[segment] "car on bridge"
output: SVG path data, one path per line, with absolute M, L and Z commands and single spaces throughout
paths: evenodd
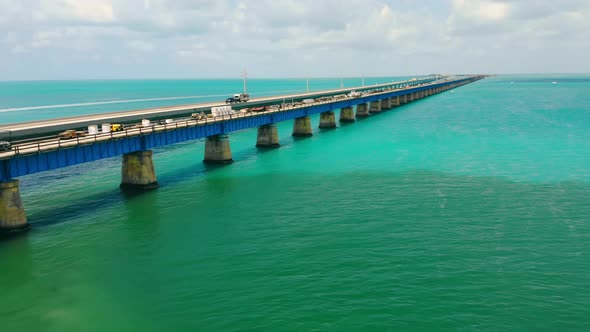
M 236 103 L 245 102 L 249 101 L 249 94 L 245 93 L 240 93 L 242 94 L 236 94 L 232 97 L 226 99 L 225 103 L 227 104 Z
M 5 151 L 7 151 L 12 149 L 12 146 L 10 142 L 6 141 L 0 141 L 0 152 Z
M 121 124 L 111 124 L 110 127 L 110 131 L 113 132 L 122 131 L 124 130 L 124 126 Z
M 63 139 L 71 139 L 79 137 L 83 137 L 86 136 L 86 132 L 85 131 L 67 130 L 58 134 L 58 138 Z
M 259 107 L 255 107 L 250 110 L 253 112 L 265 112 L 269 110 L 269 106 L 261 106 Z
M 202 120 L 206 119 L 206 117 L 205 113 L 201 111 L 202 112 L 197 113 L 193 113 L 191 114 L 191 118 L 194 120 Z

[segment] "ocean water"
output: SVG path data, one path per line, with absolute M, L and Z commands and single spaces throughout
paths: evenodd
M 255 149 L 256 130 L 239 131 L 230 136 L 235 164 L 213 167 L 202 165 L 204 141 L 193 141 L 154 150 L 154 161 L 161 188 L 136 196 L 123 195 L 118 189 L 120 178 L 120 157 L 22 177 L 21 192 L 32 228 L 27 234 L 0 242 L 0 320 L 3 331 L 361 331 L 432 331 L 508 331 L 587 331 L 590 323 L 590 76 L 494 76 L 333 130 L 315 130 L 312 138 L 297 139 L 290 137 L 292 122 L 278 124 L 281 148 L 267 151 Z M 0 108 L 29 108 L 33 106 L 193 95 L 221 94 L 225 91 L 191 89 L 179 82 L 174 90 L 168 82 L 146 82 L 152 87 L 144 95 L 136 82 L 107 82 L 7 83 L 21 97 L 0 98 Z M 154 106 L 166 100 L 123 105 L 107 104 L 1 112 L 0 121 L 54 117 L 99 106 L 112 111 L 126 106 Z M 265 91 L 289 90 L 292 82 L 279 80 Z M 130 83 L 138 94 L 119 92 Z M 69 91 L 66 87 L 87 85 L 89 90 Z M 339 87 L 339 80 L 331 80 L 332 87 Z

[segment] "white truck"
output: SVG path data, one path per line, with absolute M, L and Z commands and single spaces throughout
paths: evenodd
M 238 94 L 234 94 L 234 96 L 226 99 L 226 104 L 236 103 L 245 102 L 249 101 L 249 94 L 247 93 L 242 93 Z
M 363 93 L 355 91 L 351 91 L 349 94 L 350 99 L 351 98 L 354 98 L 361 97 Z

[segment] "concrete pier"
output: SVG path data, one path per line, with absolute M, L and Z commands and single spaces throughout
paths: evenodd
M 122 164 L 122 178 L 120 186 L 122 189 L 137 190 L 149 190 L 157 188 L 159 185 L 157 181 L 152 158 L 153 151 L 149 150 L 144 151 L 139 151 L 126 154 L 123 155 Z
M 382 111 L 381 106 L 381 101 L 370 102 L 370 108 L 369 112 L 372 114 L 376 113 L 380 113 Z
M 400 96 L 396 96 L 398 97 L 392 97 L 390 100 L 392 101 L 390 102 L 392 107 L 400 106 L 401 105 L 400 102 Z
M 406 104 L 407 102 L 407 95 L 404 95 L 400 96 L 400 105 Z
M 339 121 L 342 122 L 353 122 L 355 121 L 355 117 L 353 109 L 353 107 L 344 107 L 346 108 L 342 108 L 340 112 L 340 116 Z
M 320 121 L 319 128 L 327 129 L 332 128 L 337 128 L 336 124 L 335 115 L 333 111 L 326 111 L 328 112 L 324 112 L 320 113 Z
M 366 103 L 362 104 L 358 104 L 356 110 L 356 118 L 361 118 L 370 116 L 368 104 Z
M 233 162 L 229 139 L 228 135 L 221 134 L 207 137 L 205 147 L 205 154 L 203 162 L 209 164 L 227 164 Z
M 382 100 L 381 101 L 381 109 L 384 110 L 388 110 L 392 108 L 391 103 L 391 98 L 386 98 Z
M 311 123 L 311 119 L 308 115 L 303 117 L 295 118 L 294 123 L 292 136 L 299 137 L 308 137 L 313 135 L 312 130 Z
M 278 134 L 277 125 L 275 124 L 269 124 L 258 127 L 258 130 L 256 147 L 263 148 L 277 148 L 280 146 Z
M 19 180 L 10 180 L 5 182 L 0 182 L 0 234 L 4 233 L 27 230 L 29 227 L 20 194 L 19 184 Z

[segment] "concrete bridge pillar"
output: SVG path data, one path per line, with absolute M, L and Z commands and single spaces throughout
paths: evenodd
M 294 123 L 292 136 L 299 137 L 308 137 L 313 135 L 312 130 L 311 123 L 311 119 L 308 115 L 303 117 L 295 118 Z
M 120 187 L 125 190 L 149 190 L 157 188 L 159 185 L 157 181 L 153 163 L 152 154 L 154 153 L 150 150 L 140 151 L 124 154 L 122 161 L 122 178 Z
M 407 102 L 407 95 L 402 95 L 398 98 L 400 98 L 400 105 L 406 104 Z
M 370 103 L 370 109 L 369 111 L 371 114 L 375 113 L 379 113 L 382 111 L 381 106 L 381 101 L 375 101 Z
M 227 164 L 233 162 L 231 150 L 229 142 L 229 135 L 221 134 L 207 137 L 206 140 L 204 158 L 203 162 L 207 164 Z
M 370 116 L 368 104 L 366 103 L 361 104 L 357 105 L 356 112 L 356 118 L 361 118 Z
M 392 108 L 391 103 L 391 98 L 386 98 L 382 100 L 381 101 L 381 105 L 380 105 L 382 110 L 387 110 Z
M 320 121 L 319 128 L 336 128 L 337 126 L 336 127 L 335 115 L 333 111 L 329 111 L 325 112 L 320 113 Z
M 10 180 L 5 182 L 0 182 L 0 234 L 3 233 L 27 230 L 29 227 L 20 194 L 19 184 L 19 180 Z
M 392 97 L 391 100 L 391 106 L 396 107 L 394 106 L 399 106 L 400 104 L 400 96 L 396 96 L 398 97 Z
M 355 117 L 353 109 L 353 107 L 344 107 L 346 108 L 342 108 L 340 112 L 340 116 L 339 121 L 342 122 L 353 122 L 355 121 Z
M 275 124 L 269 124 L 258 127 L 258 131 L 256 147 L 265 148 L 276 148 L 280 146 L 277 125 Z

